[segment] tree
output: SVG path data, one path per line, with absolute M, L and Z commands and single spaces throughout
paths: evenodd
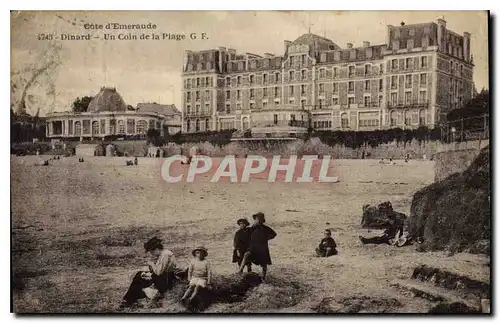
M 449 112 L 447 116 L 447 120 L 452 124 L 462 128 L 462 124 L 464 129 L 479 129 L 484 127 L 484 115 L 489 114 L 490 110 L 490 97 L 489 90 L 482 89 L 480 93 L 479 93 L 466 104 L 464 108 L 456 109 Z M 463 124 L 461 121 L 463 118 Z
M 75 112 L 86 112 L 88 109 L 89 104 L 93 98 L 94 97 L 87 96 L 85 96 L 81 98 L 77 97 L 73 103 L 72 106 L 72 111 Z
M 162 139 L 159 131 L 155 129 L 148 129 L 147 134 L 146 132 L 147 142 L 150 143 L 151 143 L 156 146 L 161 146 L 162 142 L 161 144 Z

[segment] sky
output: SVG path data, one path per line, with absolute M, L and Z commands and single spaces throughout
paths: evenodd
M 34 113 L 39 106 L 41 115 L 54 111 L 71 110 L 71 103 L 78 97 L 96 95 L 102 86 L 116 87 L 126 103 L 134 106 L 141 102 L 175 103 L 180 109 L 181 103 L 181 72 L 185 51 L 216 48 L 222 46 L 236 49 L 238 53 L 252 52 L 256 54 L 271 53 L 283 56 L 285 39 L 292 41 L 308 31 L 328 38 L 344 49 L 348 42 L 360 47 L 363 41 L 369 41 L 372 45 L 385 43 L 388 25 L 398 25 L 403 21 L 407 24 L 431 22 L 444 15 L 448 28 L 460 34 L 466 31 L 471 32 L 471 53 L 474 57 L 474 80 L 477 89 L 489 88 L 488 69 L 488 17 L 485 11 L 264 11 L 53 11 L 11 12 L 11 77 L 18 89 L 11 95 L 14 106 L 19 102 L 22 85 L 38 69 L 48 62 L 56 61 L 52 68 L 43 73 L 27 95 L 27 112 Z M 105 30 L 107 23 L 132 24 L 156 24 L 155 30 Z M 160 40 L 104 40 L 104 34 L 117 35 L 130 33 L 136 35 L 160 35 Z M 60 40 L 62 34 L 79 35 L 91 33 L 91 40 Z M 186 39 L 178 41 L 161 39 L 163 34 L 185 34 Z M 103 29 L 86 29 L 86 24 L 102 25 Z M 51 41 L 42 38 L 49 33 L 59 38 Z M 198 39 L 190 39 L 191 33 L 196 33 Z M 202 39 L 202 33 L 206 35 L 206 39 Z

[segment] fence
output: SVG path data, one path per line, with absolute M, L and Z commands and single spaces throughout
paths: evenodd
M 484 115 L 473 117 L 468 118 L 464 118 L 457 120 L 444 123 L 440 126 L 441 132 L 441 140 L 444 142 L 458 142 L 474 140 L 482 140 L 489 139 L 489 134 L 490 130 L 489 125 L 490 123 L 489 114 L 484 114 Z

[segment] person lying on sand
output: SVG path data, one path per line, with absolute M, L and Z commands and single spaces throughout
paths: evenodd
M 250 239 L 251 233 L 248 227 L 250 224 L 247 219 L 243 218 L 236 221 L 239 226 L 239 230 L 235 233 L 234 240 L 234 246 L 232 262 L 234 263 L 238 263 L 238 268 L 240 267 L 245 253 L 249 250 Z M 251 263 L 247 263 L 247 271 L 251 273 Z
M 181 302 L 185 301 L 189 296 L 189 302 L 192 302 L 198 294 L 201 288 L 209 288 L 211 284 L 211 275 L 212 277 L 210 261 L 206 260 L 208 253 L 206 248 L 200 246 L 196 248 L 191 252 L 194 258 L 189 265 L 188 274 L 189 285 L 181 300 Z
M 158 296 L 161 297 L 168 289 L 172 288 L 174 280 L 182 278 L 185 271 L 177 268 L 174 255 L 170 250 L 164 249 L 161 238 L 153 237 L 144 244 L 144 248 L 146 252 L 151 254 L 155 260 L 148 262 L 148 271 L 140 271 L 136 273 L 128 290 L 124 296 L 120 307 L 132 306 L 137 300 L 147 297 L 144 291 L 144 289 L 153 285 L 158 292 Z
M 370 238 L 366 238 L 359 236 L 360 241 L 364 244 L 388 244 L 392 245 L 398 239 L 403 235 L 404 220 L 398 219 L 395 213 L 389 213 L 388 215 L 389 219 L 389 223 L 387 228 L 384 232 L 382 236 Z
M 260 212 L 253 215 L 255 221 L 254 225 L 250 229 L 250 240 L 249 251 L 246 252 L 243 258 L 240 268 L 240 274 L 249 263 L 252 263 L 262 267 L 262 281 L 265 282 L 267 271 L 267 266 L 272 264 L 268 245 L 268 241 L 274 239 L 277 235 L 275 231 L 269 227 L 265 225 L 265 215 Z
M 331 231 L 330 229 L 326 229 L 324 233 L 324 237 L 320 242 L 318 246 L 315 251 L 316 251 L 316 255 L 319 257 L 327 257 L 338 254 L 338 252 L 336 249 L 336 244 L 334 240 L 331 236 Z

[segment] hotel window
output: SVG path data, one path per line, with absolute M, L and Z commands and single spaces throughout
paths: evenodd
M 324 101 L 325 103 L 324 99 L 319 99 L 319 109 L 322 109 L 324 106 Z
M 263 84 L 267 84 L 268 81 L 267 78 L 268 75 L 267 74 L 263 74 Z
M 398 67 L 398 60 L 396 59 L 392 59 L 391 64 L 391 70 L 396 70 Z
M 338 105 L 339 103 L 339 99 L 337 97 L 333 97 L 335 98 L 332 98 L 332 104 L 334 105 Z
M 118 123 L 118 134 L 125 134 L 125 122 L 123 120 L 119 120 Z
M 226 77 L 226 86 L 229 87 L 231 86 L 231 81 L 230 77 Z
M 249 82 L 250 84 L 254 84 L 254 77 L 255 79 L 254 75 L 250 75 L 249 78 Z
M 427 83 L 427 74 L 421 74 L 420 77 L 420 85 L 426 85 Z
M 306 85 L 301 85 L 301 95 L 305 95 L 306 93 Z
M 106 120 L 101 120 L 100 123 L 100 132 L 101 134 L 105 134 L 106 128 Z M 71 122 L 68 124 L 70 125 L 69 130 L 70 135 L 72 130 L 71 127 Z
M 302 70 L 301 73 L 301 80 L 306 80 L 307 78 L 307 72 L 306 70 Z
M 427 68 L 427 56 L 422 56 L 420 61 L 421 63 L 421 68 Z
M 255 104 L 253 103 L 251 103 L 249 104 L 250 110 L 253 110 L 255 108 Z
M 205 122 L 205 131 L 209 131 L 210 130 L 209 119 L 206 119 Z
M 391 76 L 391 89 L 397 89 L 398 85 L 397 87 L 398 83 L 397 84 L 398 79 L 397 76 Z
M 267 108 L 267 102 L 262 102 L 262 106 L 264 109 Z
M 463 76 L 463 65 L 460 65 L 460 76 Z
M 196 119 L 195 124 L 195 131 L 198 132 L 200 131 L 200 126 L 199 119 Z
M 187 132 L 190 132 L 190 120 L 187 120 L 186 127 Z
M 191 101 L 191 92 L 187 92 L 186 95 L 186 101 L 189 101 L 187 102 Z
M 412 75 L 406 75 L 405 78 L 405 87 L 407 88 L 411 88 L 412 86 Z
M 242 107 L 241 103 L 237 103 L 236 106 L 236 110 L 241 110 L 242 108 Z
M 333 93 L 338 93 L 338 83 L 334 82 L 336 83 L 333 83 Z
M 383 74 L 383 64 L 380 64 L 379 69 L 379 73 L 380 75 Z
M 319 93 L 324 93 L 324 84 L 319 84 Z
M 99 134 L 99 122 L 95 121 L 92 124 L 92 132 L 93 136 L 95 133 L 95 135 Z M 129 133 L 133 133 L 134 132 L 134 128 L 130 129 L 128 130 L 130 130 Z M 132 120 L 126 120 L 129 122 Z M 134 121 L 133 119 L 132 121 Z
M 231 113 L 231 108 L 230 104 L 226 104 L 226 113 L 229 114 Z
M 273 119 L 275 125 L 279 124 L 278 123 L 278 115 L 276 114 L 275 113 L 273 117 L 274 121 Z
M 211 91 L 207 90 L 205 92 L 205 98 L 210 98 L 210 92 Z
M 379 79 L 379 90 L 380 92 L 383 91 L 383 79 Z
M 348 118 L 346 113 L 342 113 L 341 116 L 341 127 L 344 128 L 348 128 L 349 126 Z
M 366 107 L 370 106 L 370 102 L 371 100 L 370 96 L 365 96 L 364 99 L 364 106 Z
M 293 66 L 294 64 L 294 59 L 295 57 L 294 56 L 290 56 L 289 63 L 290 61 L 290 66 Z
M 196 78 L 196 86 L 199 87 L 200 85 L 200 78 Z
M 275 83 L 279 83 L 280 81 L 280 73 L 275 73 Z
M 409 92 L 405 92 L 405 102 L 406 104 L 410 104 L 411 102 L 411 94 L 413 93 Z
M 191 86 L 191 79 L 186 79 L 186 88 L 188 88 L 188 90 Z
M 230 100 L 230 92 L 228 89 L 226 92 L 226 100 Z
M 306 100 L 301 100 L 301 108 L 304 109 L 306 104 Z
M 364 75 L 366 76 L 370 74 L 370 65 L 366 64 L 364 67 Z
M 396 126 L 397 122 L 397 115 L 396 111 L 392 111 L 390 114 L 390 125 L 392 126 Z
M 397 105 L 397 93 L 391 93 L 391 103 L 393 106 Z
M 290 71 L 289 74 L 289 81 L 293 81 L 295 77 L 295 73 L 294 71 Z
M 274 96 L 276 99 L 279 95 L 278 87 L 274 87 Z
M 349 66 L 348 69 L 348 76 L 350 77 L 354 77 L 355 71 L 355 67 L 353 66 Z
M 326 70 L 324 69 L 320 69 L 320 73 L 319 75 L 321 79 L 324 79 L 326 76 Z
M 197 116 L 200 112 L 200 106 L 198 103 L 195 108 L 195 113 Z M 151 129 L 151 126 L 150 127 Z
M 370 80 L 366 80 L 364 86 L 365 91 L 370 91 Z
M 411 58 L 406 58 L 405 64 L 406 68 L 407 69 L 411 69 L 413 66 L 413 59 Z
M 294 94 L 294 86 L 289 86 L 289 96 L 293 96 Z
M 404 115 L 405 125 L 410 125 L 411 123 L 411 116 L 409 111 L 404 111 Z
M 355 82 L 352 81 L 348 82 L 348 92 L 354 92 L 354 83 Z
M 349 107 L 354 104 L 354 97 L 349 97 L 348 100 L 348 105 Z
M 302 55 L 302 63 L 301 61 L 302 66 L 306 65 L 306 55 Z
M 236 91 L 237 95 L 237 100 L 240 100 L 241 98 L 241 90 L 238 90 Z
M 205 80 L 205 86 L 208 86 L 206 87 L 210 86 L 210 77 L 206 77 Z
M 241 85 L 241 76 L 238 76 L 237 79 L 237 84 L 238 86 Z
M 205 108 L 204 113 L 206 114 L 210 114 L 210 105 L 209 103 L 205 103 Z
M 250 89 L 250 99 L 254 99 L 254 89 Z
M 199 101 L 200 99 L 200 92 L 198 91 L 196 91 L 195 94 L 196 101 Z
M 263 88 L 263 97 L 266 98 L 267 96 L 267 88 Z
M 338 78 L 338 69 L 339 68 L 335 67 L 333 69 L 333 76 L 334 78 Z
M 291 117 L 291 121 L 296 121 L 296 119 L 295 114 L 291 114 L 290 117 Z
M 426 103 L 427 99 L 427 91 L 420 91 L 419 94 L 419 103 Z
M 419 125 L 421 126 L 425 125 L 425 110 L 420 110 L 419 113 Z
M 378 99 L 378 106 L 381 107 L 382 107 L 383 103 L 383 97 L 381 94 Z

